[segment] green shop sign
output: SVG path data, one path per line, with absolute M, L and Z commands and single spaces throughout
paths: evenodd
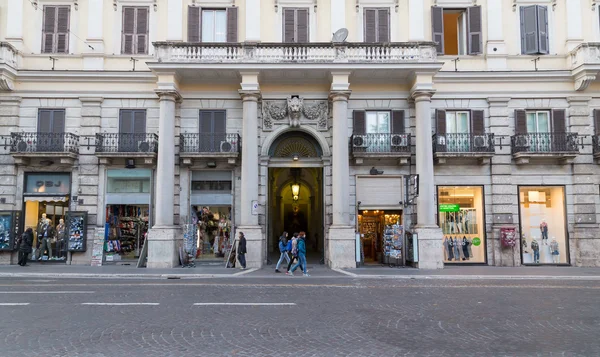
M 482 243 L 481 242 L 480 238 L 476 237 L 474 239 L 473 237 L 472 243 L 474 246 L 478 246 Z
M 459 204 L 440 204 L 439 207 L 439 212 L 458 212 L 460 207 L 459 208 Z

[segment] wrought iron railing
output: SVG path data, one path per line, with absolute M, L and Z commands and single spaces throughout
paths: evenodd
M 15 133 L 11 133 L 11 142 L 10 149 L 11 153 L 72 153 L 77 154 L 79 146 L 79 136 L 71 133 L 56 133 L 34 132 L 19 132 Z
M 352 153 L 377 153 L 381 154 L 392 153 L 411 153 L 411 135 L 406 133 L 404 134 L 398 134 L 384 133 L 382 134 L 353 134 L 350 142 Z
M 98 133 L 96 136 L 96 153 L 158 153 L 158 135 L 153 133 Z
M 182 133 L 180 136 L 180 153 L 239 153 L 241 149 L 241 139 L 239 134 L 233 133 Z
M 448 133 L 444 134 L 434 134 L 432 140 L 434 153 L 495 153 L 494 134 L 489 133 L 485 134 L 462 133 Z
M 518 134 L 511 137 L 511 143 L 512 153 L 552 153 L 556 152 L 577 153 L 579 152 L 577 140 L 578 138 L 578 133 L 544 133 L 538 132 L 536 133 Z

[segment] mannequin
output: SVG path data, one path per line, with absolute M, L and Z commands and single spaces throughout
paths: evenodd
M 469 260 L 470 256 L 469 255 L 468 248 L 468 244 L 466 236 L 464 236 L 462 240 L 462 246 L 463 256 L 463 260 Z
M 461 252 L 460 245 L 460 244 L 457 238 L 456 237 L 453 239 L 454 257 L 455 261 L 460 261 L 461 259 L 461 255 L 460 250 Z
M 448 241 L 447 237 L 444 237 L 443 244 L 444 256 L 444 260 L 446 261 L 450 260 L 448 258 Z
M 542 221 L 540 225 L 540 227 L 542 242 L 543 245 L 547 245 L 548 235 L 548 226 L 545 219 L 542 219 Z
M 47 250 L 49 260 L 52 256 L 52 239 L 54 235 L 50 220 L 46 218 L 46 214 L 42 214 L 42 219 L 40 220 L 40 224 L 38 224 L 38 230 L 37 234 L 38 238 L 38 244 L 40 244 L 38 258 L 38 260 L 42 260 L 42 256 L 44 255 L 45 250 Z
M 558 243 L 555 238 L 554 236 L 550 244 L 550 248 L 552 256 L 553 262 L 553 263 L 558 264 L 560 261 L 559 247 Z
M 524 253 L 529 253 L 527 249 L 528 247 L 526 237 L 524 233 L 522 236 L 522 248 Z
M 535 238 L 532 240 L 531 247 L 532 248 L 534 255 L 534 263 L 539 264 L 539 256 L 540 258 L 539 249 L 539 245 L 536 239 Z
M 56 227 L 57 243 L 57 247 L 58 251 L 57 255 L 59 258 L 63 258 L 63 256 L 66 246 L 66 227 L 64 221 L 65 220 L 60 218 L 59 223 Z
M 448 261 L 452 261 L 454 259 L 453 248 L 453 243 L 451 238 L 446 237 L 444 242 L 444 246 L 446 251 L 447 259 Z

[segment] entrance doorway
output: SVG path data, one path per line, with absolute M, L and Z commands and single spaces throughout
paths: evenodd
M 288 232 L 290 239 L 292 234 L 302 231 L 306 232 L 307 261 L 315 263 L 322 261 L 324 250 L 324 228 L 323 171 L 321 167 L 284 167 L 280 168 L 269 168 L 269 199 L 267 253 L 272 261 L 279 257 L 279 250 L 278 246 L 279 238 L 284 231 Z

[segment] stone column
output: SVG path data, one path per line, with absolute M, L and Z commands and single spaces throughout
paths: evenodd
M 175 148 L 175 106 L 180 97 L 176 90 L 156 90 L 160 100 L 159 129 L 159 145 L 156 175 L 155 220 L 154 225 L 148 234 L 148 268 L 169 268 L 179 265 L 178 243 L 182 238 L 179 227 L 174 226 Z
M 261 228 L 258 223 L 258 212 L 259 208 L 264 207 L 265 202 L 258 202 L 259 194 L 258 125 L 258 101 L 260 98 L 260 92 L 257 82 L 255 87 L 251 89 L 243 89 L 239 91 L 243 102 L 242 156 L 241 163 L 241 223 L 236 232 L 243 232 L 246 238 L 247 244 L 247 256 L 246 254 L 247 267 L 260 267 L 265 258 L 264 251 L 263 233 Z
M 414 230 L 418 233 L 419 269 L 443 269 L 443 252 L 442 248 L 443 234 L 441 230 L 437 225 L 435 212 L 436 210 L 434 173 L 433 164 L 432 133 L 431 100 L 434 90 L 416 90 L 411 93 L 415 103 L 416 156 L 416 171 L 419 176 L 419 195 L 417 199 L 417 224 Z

